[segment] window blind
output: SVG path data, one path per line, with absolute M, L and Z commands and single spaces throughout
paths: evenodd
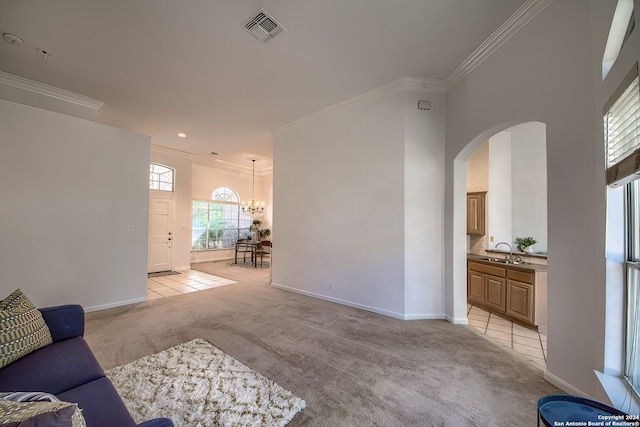
M 640 87 L 638 75 L 638 64 L 636 63 L 631 71 L 625 78 L 619 88 L 604 107 L 604 122 L 607 175 L 607 184 L 616 186 L 626 183 L 640 175 Z

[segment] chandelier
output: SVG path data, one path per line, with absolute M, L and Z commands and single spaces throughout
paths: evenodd
M 255 159 L 252 159 L 253 164 L 252 175 L 252 196 L 251 200 L 249 204 L 246 204 L 243 200 L 242 205 L 242 211 L 245 215 L 254 216 L 259 216 L 263 215 L 265 202 L 262 202 L 261 205 L 256 204 L 254 197 L 255 183 Z

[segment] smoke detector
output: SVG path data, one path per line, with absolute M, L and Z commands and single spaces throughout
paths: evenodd
M 8 43 L 14 45 L 19 45 L 23 44 L 23 40 L 19 37 L 13 34 L 9 33 L 3 33 L 3 39 Z
M 260 9 L 243 23 L 244 29 L 261 42 L 266 43 L 282 31 L 287 30 L 263 9 Z

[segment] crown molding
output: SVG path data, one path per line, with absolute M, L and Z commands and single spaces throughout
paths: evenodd
M 252 175 L 252 167 L 245 164 L 240 164 L 216 158 L 212 158 L 209 154 L 202 154 L 192 153 L 154 144 L 150 144 L 150 151 L 156 153 L 163 154 L 191 161 L 192 165 L 197 165 L 216 169 L 229 175 L 245 178 Z M 260 168 L 258 165 L 255 170 L 255 174 L 257 178 L 271 177 L 273 174 L 273 166 Z M 261 156 L 253 155 L 252 157 L 259 158 Z
M 551 4 L 555 0 L 528 0 L 500 27 L 457 67 L 445 78 L 445 86 L 447 91 L 452 89 L 461 81 L 486 60 L 534 19 Z
M 192 163 L 192 168 L 202 168 L 210 170 L 213 169 L 218 174 L 245 179 L 252 179 L 252 169 L 246 170 L 242 167 L 230 162 L 221 162 L 217 160 L 211 162 L 195 160 Z M 261 170 L 255 169 L 255 178 L 256 182 L 268 182 L 273 176 L 273 172 L 272 168 Z
M 444 80 L 423 78 L 413 77 L 405 77 L 401 79 L 404 83 L 404 91 L 414 91 L 432 93 L 445 93 L 445 84 Z
M 243 173 L 247 175 L 252 175 L 252 167 L 220 159 L 215 159 L 216 165 L 221 165 L 228 169 Z M 263 168 L 259 168 L 259 167 L 255 169 L 255 175 L 258 177 L 262 177 L 271 176 L 273 173 L 273 166 Z
M 407 91 L 414 91 L 428 93 L 445 93 L 445 84 L 443 80 L 414 77 L 404 77 L 374 88 L 368 91 L 353 97 L 315 112 L 289 123 L 269 130 L 273 134 L 277 134 L 282 132 L 291 130 L 304 125 L 319 115 L 349 107 L 355 107 L 372 103 L 391 96 Z
M 0 84 L 2 84 L 38 94 L 46 96 L 95 110 L 97 110 L 103 105 L 103 101 L 98 100 L 81 95 L 62 89 L 32 80 L 4 72 L 0 70 Z

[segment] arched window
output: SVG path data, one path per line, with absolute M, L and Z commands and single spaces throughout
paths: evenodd
M 239 199 L 238 194 L 232 189 L 228 187 L 217 187 L 212 193 L 211 199 L 219 201 L 233 202 L 238 203 Z
M 174 169 L 160 164 L 150 163 L 149 189 L 156 190 L 174 192 L 174 177 L 175 173 Z
M 624 45 L 629 38 L 635 27 L 634 4 L 634 0 L 618 0 L 609 32 L 602 61 L 602 80 L 604 80 L 616 60 Z
M 216 187 L 212 193 L 210 201 L 204 200 L 193 200 L 192 250 L 199 250 L 222 249 L 234 248 L 238 238 L 248 238 L 251 234 L 249 228 L 251 224 L 251 217 L 241 214 L 239 197 L 236 191 L 229 187 Z

